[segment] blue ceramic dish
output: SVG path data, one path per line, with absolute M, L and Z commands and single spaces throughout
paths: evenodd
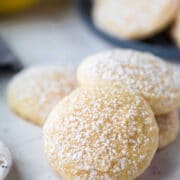
M 93 0 L 77 0 L 77 5 L 81 16 L 83 20 L 88 26 L 91 30 L 104 39 L 109 42 L 113 44 L 122 48 L 130 48 L 142 51 L 148 51 L 156 55 L 166 59 L 172 61 L 180 62 L 180 49 L 176 48 L 172 41 L 169 37 L 168 34 L 168 30 L 157 35 L 149 39 L 148 39 L 141 41 L 133 41 L 129 40 L 119 39 L 108 34 L 102 31 L 95 26 L 91 17 L 92 1 Z

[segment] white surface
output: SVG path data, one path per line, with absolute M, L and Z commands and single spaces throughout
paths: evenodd
M 34 64 L 47 63 L 55 64 L 60 63 L 75 66 L 86 56 L 92 53 L 106 49 L 113 48 L 98 37 L 91 33 L 88 29 L 82 22 L 73 6 L 71 5 L 63 9 L 59 7 L 50 7 L 43 10 L 38 9 L 34 12 L 31 12 L 11 18 L 0 20 L 0 32 L 12 48 L 18 55 L 26 67 Z M 0 137 L 8 146 L 13 156 L 14 165 L 12 170 L 7 179 L 10 180 L 56 180 L 61 178 L 53 172 L 45 159 L 43 152 L 42 133 L 41 128 L 33 125 L 22 120 L 13 114 L 9 109 L 6 102 L 6 90 L 8 82 L 12 76 L 12 74 L 8 74 L 4 75 L 0 74 Z M 169 147 L 162 151 L 158 152 L 149 169 L 137 180 L 178 180 L 180 177 L 180 139 L 178 138 L 176 142 Z

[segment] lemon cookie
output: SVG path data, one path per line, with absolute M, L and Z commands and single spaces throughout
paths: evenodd
M 29 121 L 39 125 L 43 125 L 49 112 L 56 103 L 65 96 L 72 91 L 75 87 L 75 81 L 72 73 L 55 66 L 37 66 L 24 70 L 14 77 L 10 83 L 8 89 L 8 100 L 9 104 L 13 111 L 23 118 Z
M 96 87 L 92 88 L 79 88 L 73 92 L 59 103 L 57 105 L 50 114 L 43 128 L 45 154 L 52 167 L 65 179 L 103 179 L 115 179 L 132 180 L 141 174 L 149 165 L 156 151 L 158 144 L 158 128 L 152 111 L 148 103 L 140 96 L 136 96 L 123 89 L 102 87 Z
M 165 63 L 159 58 L 151 54 L 130 50 L 123 50 L 119 49 L 96 54 L 86 58 L 80 65 L 77 71 L 77 77 L 79 82 L 81 86 L 95 86 L 99 84 L 105 84 L 109 82 L 116 85 L 120 86 L 123 84 L 125 84 L 131 89 L 135 92 L 143 96 L 150 104 L 153 110 L 156 115 L 165 114 L 174 110 L 179 106 L 180 102 L 180 87 L 179 76 L 170 65 Z
M 149 1 L 145 0 L 115 0 L 95 0 L 92 13 L 94 22 L 96 26 L 104 31 L 117 37 L 131 39 L 141 39 L 146 38 L 155 34 L 159 32 L 169 25 L 174 19 L 176 15 L 178 4 L 178 0 L 153 0 Z
M 159 144 L 158 148 L 160 149 L 163 148 L 173 142 L 176 138 L 178 134 L 179 130 L 179 115 L 177 110 L 175 111 L 174 111 L 165 115 L 157 116 L 156 118 L 159 129 Z
M 175 42 L 178 47 L 180 48 L 180 4 L 179 6 L 179 12 L 175 21 L 175 23 L 172 30 L 172 35 Z

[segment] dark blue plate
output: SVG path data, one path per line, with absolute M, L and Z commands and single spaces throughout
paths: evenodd
M 111 43 L 122 48 L 130 48 L 142 51 L 148 51 L 159 56 L 168 60 L 179 62 L 180 62 L 180 50 L 177 48 L 175 46 L 170 38 L 168 34 L 168 30 L 165 31 L 149 39 L 148 39 L 141 41 L 133 41 L 129 40 L 119 39 L 108 34 L 102 31 L 95 26 L 91 17 L 92 1 L 93 0 L 77 0 L 77 5 L 81 16 L 84 21 L 89 27 L 90 29 L 98 35 L 106 40 Z

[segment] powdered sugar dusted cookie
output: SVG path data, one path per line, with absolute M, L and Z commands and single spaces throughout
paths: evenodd
M 177 108 L 180 104 L 180 87 L 179 74 L 174 71 L 173 67 L 163 61 L 159 58 L 151 54 L 130 50 L 122 50 L 120 49 L 104 52 L 87 57 L 80 65 L 77 71 L 77 77 L 79 82 L 81 86 L 95 86 L 99 84 L 105 85 L 108 83 L 121 87 L 123 83 L 130 89 L 135 92 L 141 95 L 148 101 L 156 115 L 164 114 L 172 111 Z
M 159 149 L 163 148 L 173 142 L 176 138 L 179 132 L 179 117 L 178 110 L 176 110 L 172 112 L 165 115 L 157 116 L 156 118 L 159 129 Z
M 8 101 L 11 108 L 15 112 L 23 118 L 27 120 L 36 124 L 42 125 L 44 123 L 49 112 L 57 102 L 72 91 L 75 87 L 75 81 L 73 73 L 62 67 L 48 66 L 35 66 L 37 67 L 32 67 L 21 72 L 13 78 L 9 85 L 8 92 Z
M 146 38 L 155 34 L 163 29 L 169 25 L 174 19 L 176 15 L 178 4 L 178 0 L 149 0 L 151 1 L 145 0 L 140 0 L 142 1 L 136 0 L 94 0 L 93 10 L 92 15 L 93 13 L 93 19 L 96 26 L 104 31 L 117 37 L 123 38 L 134 39 L 139 39 Z
M 118 89 L 114 87 L 110 88 L 104 87 L 98 87 L 94 88 L 79 88 L 73 92 L 59 103 L 57 105 L 50 114 L 44 126 L 44 143 L 45 153 L 50 164 L 64 179 L 102 179 L 117 179 L 130 180 L 134 179 L 142 173 L 149 165 L 156 151 L 158 144 L 158 127 L 155 120 L 154 115 L 148 103 L 140 96 L 135 95 L 122 88 Z
M 9 150 L 4 144 L 5 143 L 0 142 L 0 179 L 3 180 L 7 175 L 12 165 L 12 159 L 11 154 Z

